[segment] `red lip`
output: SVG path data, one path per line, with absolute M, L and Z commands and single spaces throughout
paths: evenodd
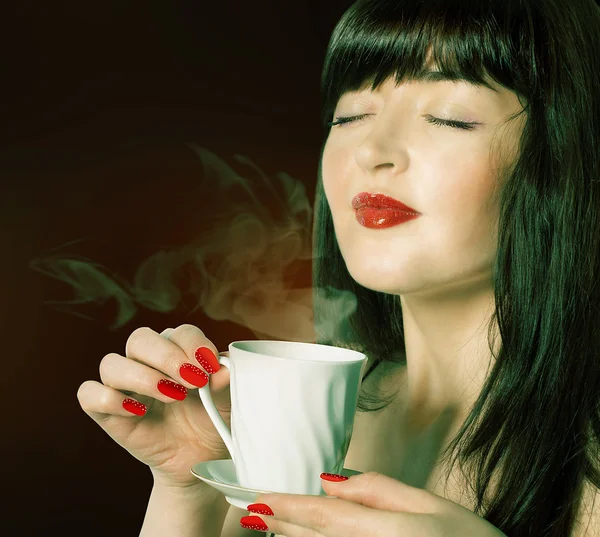
M 398 200 L 382 194 L 374 194 L 366 192 L 361 192 L 352 199 L 352 207 L 356 210 L 367 208 L 394 209 L 410 213 L 419 214 L 416 210 L 410 207 Z

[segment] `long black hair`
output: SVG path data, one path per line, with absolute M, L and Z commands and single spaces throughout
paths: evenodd
M 586 481 L 600 489 L 599 451 L 600 439 L 600 114 L 600 8 L 590 0 L 359 0 L 346 11 L 333 31 L 326 54 L 321 83 L 325 145 L 336 104 L 343 93 L 370 85 L 373 90 L 393 75 L 397 82 L 419 79 L 431 48 L 436 67 L 446 74 L 485 84 L 486 77 L 516 93 L 526 116 L 515 164 L 507 170 L 497 193 L 500 210 L 497 250 L 493 268 L 495 309 L 489 323 L 488 339 L 494 360 L 483 389 L 464 424 L 442 455 L 455 454 L 477 497 L 475 511 L 511 537 L 564 537 L 572 534 Z M 361 349 L 374 361 L 367 375 L 381 364 L 406 361 L 400 296 L 368 290 L 353 280 L 340 253 L 319 167 L 315 204 L 313 273 L 315 317 L 318 342 Z M 359 411 L 378 411 L 390 403 L 393 397 L 361 393 Z M 502 467 L 499 489 L 490 501 L 486 494 L 490 477 Z M 501 341 L 497 354 L 490 330 L 496 320 Z M 340 317 L 339 305 L 350 306 L 351 314 Z

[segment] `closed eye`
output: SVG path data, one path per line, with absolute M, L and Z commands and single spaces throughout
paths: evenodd
M 475 126 L 481 124 L 477 122 L 465 122 L 453 119 L 442 119 L 427 114 L 424 116 L 426 121 L 431 124 L 438 126 L 447 127 L 465 130 L 473 130 Z M 369 115 L 367 114 L 362 114 L 362 115 L 342 117 L 336 117 L 335 121 L 326 123 L 330 127 L 338 125 L 343 125 L 349 123 L 355 123 L 363 119 Z

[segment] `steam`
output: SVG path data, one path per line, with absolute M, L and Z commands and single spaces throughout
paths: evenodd
M 130 282 L 97 263 L 76 254 L 56 252 L 78 243 L 83 239 L 74 240 L 30 262 L 30 268 L 71 286 L 76 295 L 74 299 L 65 301 L 46 301 L 62 311 L 89 320 L 94 318 L 73 307 L 89 304 L 103 304 L 113 299 L 117 305 L 116 317 L 110 329 L 115 330 L 132 321 L 139 307 L 165 313 L 172 312 L 182 304 L 184 294 L 191 294 L 196 300 L 195 306 L 188 314 L 191 318 L 181 321 L 194 324 L 192 314 L 200 308 L 211 319 L 233 322 L 248 328 L 260 339 L 278 339 L 314 342 L 316 332 L 320 337 L 337 337 L 347 317 L 356 309 L 356 299 L 353 294 L 329 288 L 315 291 L 324 300 L 329 313 L 320 317 L 316 328 L 313 316 L 313 288 L 295 288 L 293 278 L 302 267 L 310 272 L 312 218 L 312 209 L 303 184 L 283 172 L 278 172 L 273 182 L 248 158 L 242 155 L 233 155 L 236 161 L 253 169 L 257 178 L 251 179 L 241 176 L 225 162 L 213 153 L 194 144 L 186 144 L 202 160 L 204 175 L 197 197 L 202 200 L 210 192 L 210 219 L 199 220 L 198 238 L 191 243 L 171 250 L 160 250 L 143 261 Z

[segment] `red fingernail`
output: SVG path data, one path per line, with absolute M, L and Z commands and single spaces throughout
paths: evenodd
M 240 524 L 243 528 L 261 531 L 267 531 L 268 527 L 263 520 L 256 516 L 245 516 L 240 519 Z
M 274 516 L 274 514 L 271 508 L 267 505 L 263 503 L 254 503 L 256 504 L 252 504 L 248 505 L 246 509 L 250 512 L 261 514 L 269 516 Z
M 202 367 L 210 374 L 217 372 L 221 368 L 218 360 L 214 353 L 209 348 L 205 347 L 199 347 L 195 352 L 195 357 Z
M 320 473 L 320 478 L 328 481 L 335 482 L 339 482 L 344 481 L 349 479 L 348 477 L 337 474 L 327 473 Z
M 199 368 L 189 363 L 185 363 L 180 367 L 179 372 L 182 378 L 187 381 L 196 386 L 201 387 L 205 386 L 208 382 L 209 378 L 207 374 Z
M 145 414 L 147 410 L 147 406 L 133 399 L 127 398 L 122 403 L 123 408 L 128 411 L 136 415 L 141 416 Z
M 165 395 L 169 397 L 173 398 L 177 400 L 183 400 L 187 395 L 187 388 L 179 384 L 166 379 L 161 379 L 157 385 L 158 390 Z

